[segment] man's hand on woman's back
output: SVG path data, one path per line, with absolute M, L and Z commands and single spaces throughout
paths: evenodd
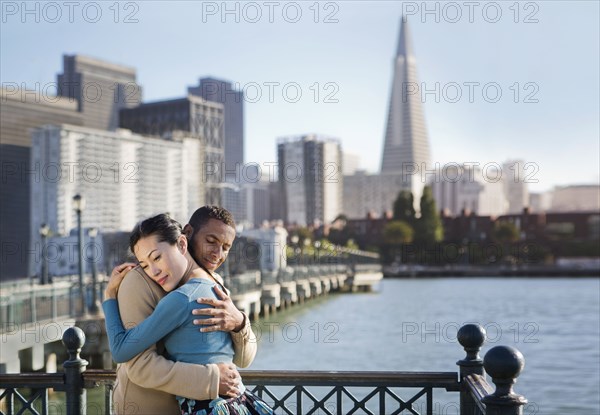
M 244 314 L 238 310 L 227 293 L 223 292 L 217 284 L 214 288 L 217 295 L 220 299 L 208 298 L 198 298 L 197 302 L 203 304 L 207 304 L 213 307 L 199 309 L 195 309 L 191 312 L 195 315 L 204 315 L 209 318 L 194 320 L 194 324 L 205 326 L 199 330 L 203 332 L 222 331 L 228 332 L 241 330 L 244 326 L 245 320 Z

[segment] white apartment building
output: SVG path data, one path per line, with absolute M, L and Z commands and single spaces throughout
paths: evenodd
M 505 194 L 508 202 L 508 214 L 514 214 L 521 213 L 525 207 L 530 205 L 530 199 L 528 187 L 529 173 L 534 171 L 530 169 L 536 167 L 531 163 L 527 163 L 522 160 L 511 160 L 504 163 L 502 167 L 502 178 L 504 185 Z
M 99 228 L 101 232 L 130 231 L 139 220 L 157 213 L 168 212 L 176 219 L 185 223 L 195 209 L 204 204 L 204 191 L 201 173 L 201 162 L 204 150 L 200 139 L 187 132 L 174 132 L 165 139 L 142 136 L 123 129 L 112 132 L 68 125 L 47 125 L 32 131 L 31 169 L 36 173 L 31 175 L 31 236 L 32 246 L 40 242 L 39 229 L 42 224 L 48 224 L 53 235 L 66 235 L 77 226 L 77 216 L 72 204 L 73 197 L 79 193 L 85 200 L 85 207 L 82 214 L 82 227 L 87 228 Z M 30 275 L 35 274 L 34 264 L 30 263 Z
M 505 194 L 505 185 L 498 172 L 489 169 L 483 170 L 478 167 L 467 167 L 456 164 L 451 164 L 438 168 L 438 173 L 429 181 L 438 210 L 443 210 L 450 215 L 459 215 L 463 209 L 484 216 L 496 216 L 508 213 L 509 203 Z
M 410 183 L 402 180 L 402 175 L 396 174 L 368 174 L 363 171 L 352 175 L 345 175 L 343 186 L 343 212 L 349 219 L 361 219 L 366 217 L 368 213 L 372 213 L 378 216 L 384 212 L 393 210 L 393 204 L 398 195 L 401 190 L 410 190 Z

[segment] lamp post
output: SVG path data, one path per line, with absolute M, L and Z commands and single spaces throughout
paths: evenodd
M 40 226 L 39 233 L 41 237 L 42 245 L 41 249 L 42 257 L 42 268 L 40 278 L 40 284 L 45 285 L 43 284 L 48 284 L 49 280 L 48 275 L 48 262 L 46 248 L 46 244 L 47 238 L 50 233 L 50 227 L 45 223 Z
M 299 254 L 299 246 L 298 248 L 299 237 L 296 235 L 294 235 L 290 237 L 290 241 L 292 245 L 293 255 L 292 257 L 296 264 L 297 265 L 299 265 L 299 260 L 298 262 Z
M 85 200 L 80 194 L 76 194 L 73 198 L 73 207 L 76 212 L 77 216 L 78 242 L 77 246 L 78 248 L 78 255 L 79 259 L 78 264 L 78 282 L 80 293 L 80 297 L 81 313 L 83 314 L 86 309 L 86 304 L 83 281 L 84 277 L 84 266 L 83 243 L 83 232 L 81 216 L 83 211 L 85 207 Z
M 90 239 L 90 245 L 92 246 L 94 254 L 89 259 L 91 263 L 92 277 L 92 298 L 91 303 L 89 306 L 89 311 L 92 315 L 98 313 L 99 309 L 97 291 L 97 262 L 95 241 L 98 234 L 98 228 L 90 228 L 88 232 Z
M 315 254 L 315 263 L 316 265 L 320 265 L 320 261 L 319 250 L 321 246 L 321 242 L 317 240 L 317 241 L 314 242 Z

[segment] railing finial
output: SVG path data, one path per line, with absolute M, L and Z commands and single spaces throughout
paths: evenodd
M 62 341 L 67 349 L 69 356 L 68 361 L 74 361 L 81 360 L 79 354 L 82 348 L 85 343 L 85 333 L 78 327 L 69 327 L 63 334 Z
M 483 398 L 482 402 L 485 403 L 489 413 L 508 414 L 522 414 L 522 406 L 526 404 L 527 400 L 521 395 L 514 393 L 513 388 L 514 383 L 524 367 L 525 360 L 520 351 L 515 348 L 508 346 L 496 346 L 488 351 L 484 358 L 484 366 L 486 371 L 492 378 L 493 383 L 497 386 L 494 393 Z
M 457 337 L 458 341 L 463 347 L 466 353 L 466 357 L 456 363 L 461 367 L 461 373 L 463 368 L 471 367 L 480 368 L 482 367 L 483 362 L 479 355 L 482 346 L 485 341 L 486 336 L 486 332 L 484 328 L 477 324 L 466 324 L 458 330 Z M 463 373 L 464 376 L 472 373 L 483 374 L 483 370 L 477 370 L 473 371 L 467 370 L 468 373 Z
M 85 334 L 79 327 L 69 327 L 63 334 L 62 341 L 67 349 L 70 358 L 62 364 L 65 370 L 66 415 L 84 415 L 86 412 L 86 392 L 84 385 L 82 374 L 85 370 L 88 362 L 81 358 L 79 354 L 85 342 Z

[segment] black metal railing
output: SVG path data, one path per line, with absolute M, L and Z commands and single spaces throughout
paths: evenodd
M 408 413 L 419 414 L 422 408 L 426 408 L 424 413 L 431 414 L 433 406 L 433 390 L 439 388 L 449 391 L 459 391 L 458 373 L 452 372 L 334 372 L 312 371 L 241 371 L 245 385 L 257 385 L 251 390 L 271 405 L 277 414 L 350 414 L 354 413 L 377 414 L 386 414 Z M 409 397 L 401 397 L 400 390 L 407 392 Z
M 479 325 L 467 324 L 458 331 L 458 340 L 466 352 L 465 358 L 457 362 L 460 372 L 351 372 L 299 371 L 241 371 L 244 383 L 259 396 L 272 405 L 277 414 L 351 414 L 358 413 L 387 415 L 394 414 L 433 414 L 433 394 L 436 389 L 460 393 L 460 415 L 521 415 L 527 400 L 513 391 L 513 386 L 524 365 L 524 359 L 519 351 L 511 347 L 497 346 L 488 351 L 483 360 L 478 356 L 485 339 L 485 330 Z M 85 370 L 88 362 L 79 356 L 86 338 L 81 329 L 72 326 L 63 333 L 63 342 L 70 357 L 63 363 L 64 373 L 0 374 L 0 414 L 49 414 L 48 389 L 66 393 L 66 411 L 59 412 L 69 414 L 86 414 L 86 390 L 103 386 L 105 390 L 103 413 L 110 414 L 112 410 L 111 396 L 116 372 L 101 370 Z M 491 376 L 495 389 L 486 380 L 486 372 Z

